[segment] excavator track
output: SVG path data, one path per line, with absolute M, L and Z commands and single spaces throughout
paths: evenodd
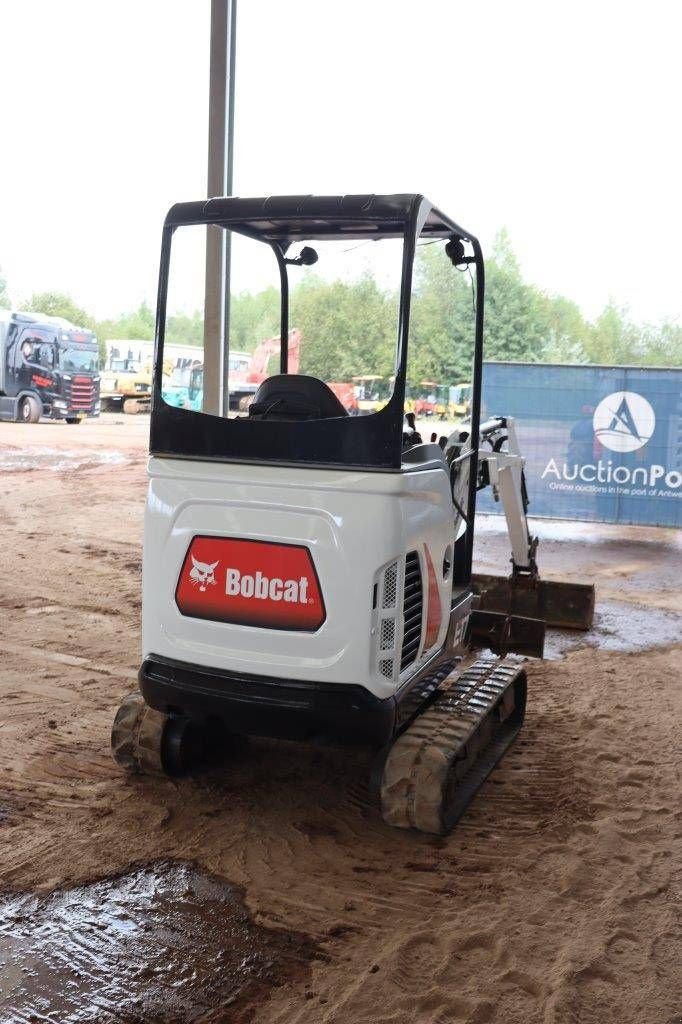
M 487 652 L 463 669 L 457 666 L 442 683 L 433 701 L 394 742 L 385 760 L 380 785 L 382 816 L 387 823 L 397 827 L 441 835 L 449 832 L 459 819 L 487 777 L 519 733 L 524 719 L 526 699 L 526 677 L 522 659 L 514 655 L 499 657 Z

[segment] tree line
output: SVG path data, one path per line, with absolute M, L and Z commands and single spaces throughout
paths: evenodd
M 538 362 L 621 364 L 644 366 L 676 366 L 682 364 L 682 324 L 672 320 L 640 325 L 631 320 L 626 310 L 610 301 L 596 319 L 589 321 L 574 301 L 558 295 L 549 295 L 524 280 L 506 231 L 499 232 L 486 263 L 485 353 L 487 359 Z M 386 377 L 393 373 L 398 296 L 367 275 L 351 282 L 325 280 L 310 271 L 292 290 L 290 301 L 290 324 L 302 330 L 301 371 L 339 382 L 364 372 Z M 418 249 L 412 301 L 409 379 L 413 385 L 426 380 L 449 384 L 469 379 L 474 316 L 472 286 L 469 276 L 453 269 L 439 245 L 426 245 Z M 95 331 L 102 347 L 105 339 L 154 338 L 154 312 L 145 302 L 137 309 L 111 319 L 97 320 L 66 294 L 47 292 L 34 294 L 20 304 L 24 308 L 62 317 Z M 231 296 L 230 335 L 232 350 L 252 351 L 259 341 L 279 334 L 279 293 L 274 288 Z M 166 331 L 167 341 L 201 345 L 203 341 L 202 311 L 168 316 Z M 0 273 L 0 306 L 10 307 L 6 283 Z

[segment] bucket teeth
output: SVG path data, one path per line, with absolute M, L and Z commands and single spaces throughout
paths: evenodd
M 433 703 L 412 722 L 393 744 L 385 760 L 380 786 L 382 816 L 388 824 L 435 834 L 446 834 L 459 819 L 479 788 L 518 734 L 524 718 L 526 695 L 526 678 L 522 659 L 512 655 L 502 659 L 487 653 L 461 673 L 456 668 L 444 682 Z

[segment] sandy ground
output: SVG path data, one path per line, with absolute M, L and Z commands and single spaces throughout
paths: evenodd
M 495 1022 L 501 1024 L 659 1024 L 682 1020 L 680 725 L 682 663 L 679 541 L 672 532 L 539 524 L 542 559 L 549 576 L 596 581 L 605 612 L 596 632 L 561 659 L 562 642 L 553 645 L 556 660 L 532 664 L 525 730 L 451 837 L 439 839 L 389 830 L 371 805 L 366 785 L 368 752 L 260 742 L 241 760 L 199 778 L 176 781 L 124 778 L 109 757 L 109 729 L 120 698 L 135 687 L 139 637 L 141 534 L 145 482 L 146 418 L 108 418 L 85 426 L 0 424 L 1 588 L 0 884 L 6 889 L 47 891 L 162 859 L 187 859 L 243 888 L 247 904 L 259 924 L 301 931 L 321 943 L 328 955 L 254 1009 L 259 1024 Z M 498 523 L 489 521 L 480 531 L 479 566 L 504 572 L 508 557 Z

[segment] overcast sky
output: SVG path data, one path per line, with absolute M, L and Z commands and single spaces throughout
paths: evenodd
M 674 0 L 457 2 L 450 0 L 239 0 L 235 192 L 248 194 L 422 191 L 489 246 L 496 229 L 507 227 L 527 278 L 543 288 L 572 297 L 593 317 L 610 297 L 629 306 L 634 317 L 653 320 L 682 314 L 680 255 L 682 233 L 679 52 L 682 6 Z M 0 167 L 0 264 L 15 303 L 37 290 L 64 290 L 99 317 L 154 301 L 162 219 L 171 202 L 205 195 L 209 0 L 59 0 L 0 0 Z

